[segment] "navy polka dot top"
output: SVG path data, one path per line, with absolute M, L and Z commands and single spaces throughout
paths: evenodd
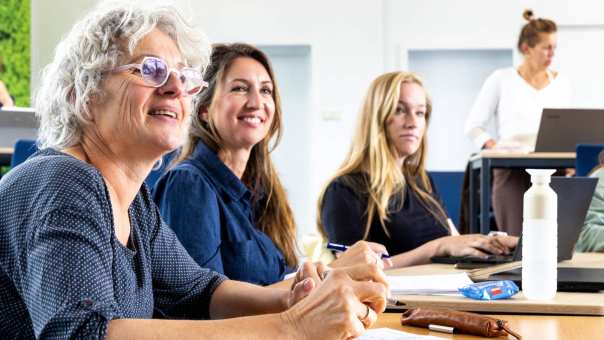
M 95 168 L 70 156 L 48 148 L 39 152 L 0 179 L 0 339 L 69 338 L 105 339 L 108 320 L 123 318 L 162 318 L 201 319 L 208 318 L 209 301 L 214 289 L 227 278 L 197 265 L 186 252 L 173 233 L 162 221 L 145 184 L 140 190 L 130 207 L 131 234 L 127 248 L 118 241 L 114 232 L 111 203 L 103 178 Z

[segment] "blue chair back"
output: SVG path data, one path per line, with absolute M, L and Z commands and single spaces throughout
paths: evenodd
M 34 140 L 24 139 L 19 139 L 15 144 L 12 157 L 11 158 L 11 169 L 22 163 L 33 154 L 38 150 Z M 150 189 L 154 188 L 155 183 L 160 176 L 164 173 L 168 165 L 171 161 L 177 154 L 177 151 L 173 151 L 165 156 L 164 157 L 161 167 L 152 171 L 145 180 L 145 181 Z
M 163 160 L 161 166 L 158 168 L 153 170 L 148 176 L 145 181 L 150 190 L 153 190 L 156 182 L 163 173 L 166 172 L 168 166 L 172 161 L 178 154 L 180 149 L 176 149 L 167 154 L 163 156 Z
M 35 153 L 38 149 L 35 143 L 35 140 L 27 139 L 19 139 L 15 144 L 13 152 L 11 159 L 11 169 L 18 165 L 22 163 L 30 156 Z
M 437 192 L 444 203 L 444 207 L 447 213 L 450 217 L 455 225 L 459 228 L 459 218 L 461 202 L 461 196 L 464 176 L 464 172 L 460 171 L 431 171 L 429 173 L 432 179 Z
M 604 144 L 578 144 L 576 148 L 576 158 L 575 162 L 576 174 L 578 176 L 586 176 L 595 166 L 599 164 L 598 156 L 604 149 Z

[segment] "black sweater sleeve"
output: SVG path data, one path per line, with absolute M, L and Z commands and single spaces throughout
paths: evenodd
M 321 219 L 329 241 L 332 242 L 346 245 L 350 245 L 362 239 L 365 232 L 367 200 L 364 199 L 350 187 L 337 180 L 332 181 L 326 190 L 321 211 Z

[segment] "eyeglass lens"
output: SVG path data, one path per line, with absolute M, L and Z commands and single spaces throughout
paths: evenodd
M 157 86 L 161 86 L 166 80 L 168 76 L 167 71 L 168 73 L 167 66 L 162 60 L 155 58 L 145 58 L 142 65 L 142 70 L 141 70 L 143 77 L 147 79 L 151 83 Z
M 158 58 L 148 57 L 143 60 L 141 71 L 143 78 L 147 80 L 151 84 L 155 86 L 162 86 L 167 80 L 169 76 L 168 68 L 165 62 Z M 198 73 L 191 69 L 185 68 L 178 72 L 179 79 L 185 87 L 185 91 L 189 94 L 195 94 L 199 92 L 202 86 L 203 81 Z

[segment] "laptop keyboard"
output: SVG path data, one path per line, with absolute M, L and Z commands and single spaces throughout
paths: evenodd
M 459 257 L 459 262 L 469 262 L 490 263 L 501 263 L 510 262 L 514 259 L 512 255 L 496 255 L 492 254 L 485 257 L 481 257 L 469 256 Z

